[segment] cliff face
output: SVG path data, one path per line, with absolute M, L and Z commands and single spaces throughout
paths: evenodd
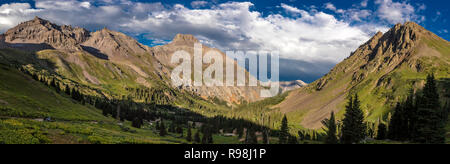
M 194 48 L 194 43 L 200 43 L 193 35 L 179 34 L 174 37 L 173 41 L 166 45 L 154 47 L 149 47 L 141 44 L 134 39 L 122 33 L 110 30 L 105 28 L 94 32 L 90 32 L 82 28 L 75 28 L 65 25 L 60 26 L 43 19 L 36 17 L 35 19 L 22 23 L 6 32 L 0 36 L 0 48 L 4 48 L 8 47 L 27 51 L 36 52 L 45 58 L 49 58 L 55 61 L 58 66 L 59 72 L 73 78 L 75 80 L 100 86 L 116 85 L 129 86 L 157 87 L 162 82 L 171 87 L 170 72 L 176 65 L 169 63 L 173 53 L 179 50 L 184 50 L 193 56 Z M 255 101 L 260 99 L 259 92 L 260 87 L 184 87 L 183 89 L 198 95 L 206 99 L 217 97 L 229 103 L 239 103 L 243 101 Z M 211 50 L 218 51 L 225 59 L 226 55 L 218 50 L 203 45 L 203 55 Z M 244 69 L 238 66 L 237 69 Z M 205 65 L 204 69 L 209 66 Z
M 241 87 L 235 86 L 211 87 L 205 86 L 197 86 L 183 87 L 183 89 L 190 91 L 206 99 L 213 98 L 218 98 L 230 103 L 236 103 L 238 104 L 244 101 L 248 102 L 252 102 L 261 99 L 260 93 L 261 87 L 247 87 L 249 86 Z M 177 65 L 171 63 L 170 60 L 173 54 L 177 51 L 181 50 L 186 52 L 190 54 L 192 60 L 194 53 L 194 44 L 201 43 L 193 35 L 185 34 L 177 34 L 174 38 L 169 44 L 161 46 L 153 47 L 150 50 L 152 55 L 157 59 L 159 63 L 155 64 L 158 70 L 162 70 L 161 73 L 163 74 L 170 75 L 169 71 Z M 219 53 L 222 57 L 225 62 L 227 58 L 226 54 L 217 49 L 202 45 L 202 55 L 204 55 L 210 51 L 215 51 Z M 225 70 L 226 70 L 225 64 L 224 62 L 223 69 L 224 80 L 227 79 Z M 211 64 L 203 64 L 203 70 L 204 70 Z M 246 73 L 248 78 L 256 78 L 248 74 L 244 69 Z M 245 68 L 239 66 L 235 68 L 241 70 Z
M 37 17 L 33 20 L 22 23 L 15 27 L 5 32 L 5 42 L 9 43 L 13 45 L 38 44 L 46 44 L 51 47 L 57 49 L 61 49 L 73 51 L 79 51 L 83 49 L 78 44 L 84 41 L 88 38 L 90 33 L 86 30 L 81 28 L 73 28 L 70 26 L 59 26 L 48 21 Z M 42 46 L 42 49 L 46 49 L 47 47 Z M 28 46 L 21 46 L 26 48 Z
M 328 74 L 304 88 L 294 91 L 278 106 L 284 113 L 305 113 L 300 116 L 302 126 L 309 128 L 317 128 L 321 127 L 320 121 L 329 116 L 331 111 L 338 113 L 344 108 L 346 99 L 349 94 L 358 93 L 362 99 L 362 108 L 365 112 L 368 120 L 376 120 L 391 109 L 395 102 L 407 94 L 408 90 L 413 89 L 417 90 L 423 85 L 423 81 L 427 73 L 434 73 L 438 78 L 445 79 L 450 78 L 449 69 L 450 44 L 417 24 L 412 22 L 408 22 L 404 24 L 398 24 L 384 34 L 378 33 L 352 53 L 349 57 L 334 67 Z M 444 89 L 444 92 L 449 92 Z

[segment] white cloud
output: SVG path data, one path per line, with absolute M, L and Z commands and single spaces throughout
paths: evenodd
M 336 7 L 331 3 L 326 3 L 325 6 L 325 8 L 331 10 L 336 11 Z
M 33 9 L 32 10 L 30 4 L 26 3 L 13 3 L 9 4 L 4 4 L 0 6 L 0 32 L 3 32 L 21 22 L 23 22 L 29 19 L 30 15 L 31 15 L 40 11 L 39 10 Z
M 191 3 L 191 7 L 195 8 L 199 8 L 204 7 L 208 5 L 208 2 L 206 1 L 192 1 Z
M 367 7 L 368 5 L 368 0 L 364 0 L 360 3 L 361 7 Z
M 283 3 L 279 6 L 292 15 L 286 16 L 274 13 L 263 16 L 261 12 L 250 10 L 253 4 L 249 2 L 230 2 L 213 5 L 205 9 L 191 9 L 179 4 L 171 6 L 166 6 L 160 3 L 145 3 L 122 0 L 103 0 L 94 2 L 71 0 L 63 1 L 37 0 L 35 5 L 37 9 L 32 9 L 28 3 L 13 3 L 0 6 L 0 33 L 24 21 L 31 19 L 36 15 L 60 24 L 67 24 L 94 29 L 99 29 L 105 27 L 135 35 L 141 35 L 158 43 L 165 43 L 179 33 L 186 33 L 195 35 L 204 43 L 222 50 L 279 50 L 282 58 L 311 63 L 317 63 L 317 67 L 328 68 L 334 63 L 341 61 L 360 45 L 366 41 L 377 31 L 387 31 L 386 26 L 372 23 L 364 23 L 364 25 L 355 25 L 351 23 L 363 21 L 372 15 L 373 11 L 354 8 L 348 9 L 338 9 L 332 4 L 327 6 L 343 17 L 338 17 L 319 11 L 316 7 L 303 10 Z M 390 22 L 416 17 L 409 4 L 403 3 L 395 3 L 390 0 L 376 0 L 380 7 L 376 14 Z M 304 66 L 297 66 L 311 73 L 319 69 L 309 69 Z M 394 16 L 388 18 L 386 10 L 394 10 Z M 327 69 L 323 69 L 316 74 L 326 73 Z
M 300 14 L 300 13 L 304 12 L 304 11 L 292 6 L 282 3 L 281 2 L 281 7 L 288 12 L 296 14 Z
M 391 0 L 375 0 L 375 4 L 379 5 L 377 12 L 378 17 L 392 24 L 398 23 L 402 23 L 408 21 L 416 21 L 420 22 L 420 21 L 425 18 L 422 18 L 416 14 L 416 11 L 414 7 L 408 3 L 404 2 L 394 2 Z
M 373 13 L 369 10 L 362 10 L 358 8 L 342 9 L 338 9 L 331 3 L 325 3 L 324 6 L 325 9 L 331 10 L 338 14 L 342 16 L 345 21 L 350 22 L 362 22 L 362 20 L 368 17 Z M 362 4 L 364 2 L 363 0 Z M 366 3 L 365 5 L 367 5 Z

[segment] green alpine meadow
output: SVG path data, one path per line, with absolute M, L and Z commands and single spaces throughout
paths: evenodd
M 66 4 L 55 2 L 53 8 L 50 3 L 38 2 L 32 6 L 22 3 L 0 4 L 0 129 L 0 144 L 291 144 L 450 144 L 450 42 L 445 39 L 448 33 L 427 24 L 417 15 L 422 9 L 410 2 L 382 1 L 377 0 L 368 4 L 367 0 L 358 3 L 359 7 L 340 12 L 339 5 L 328 4 L 316 4 L 321 11 L 310 11 L 285 1 L 270 10 L 255 11 L 253 3 L 231 2 L 193 1 L 187 4 L 164 5 L 130 2 L 127 8 L 122 4 L 118 5 L 126 9 L 108 8 L 106 2 L 92 2 L 70 1 L 76 9 L 67 9 L 60 6 Z M 260 57 L 255 63 L 250 55 L 230 56 L 227 51 L 233 48 L 244 51 L 255 47 L 262 51 L 277 49 L 280 53 L 280 64 L 277 58 L 270 58 L 268 71 L 272 79 L 280 74 L 280 80 L 261 80 L 261 65 L 255 66 L 250 65 L 265 63 Z M 220 82 L 229 82 L 237 85 L 196 85 L 195 79 L 200 75 L 211 73 L 210 77 Z M 174 86 L 174 77 L 187 78 L 190 85 Z M 395 19 L 394 9 L 400 5 L 404 5 L 399 9 L 414 9 L 399 12 L 403 19 Z M 277 84 L 276 95 L 264 96 L 264 92 Z M 363 3 L 381 8 L 367 14 Z M 378 21 L 387 23 L 371 28 L 377 21 L 363 22 L 371 18 L 371 13 Z M 183 76 L 174 75 L 181 67 L 194 69 L 182 70 Z M 107 15 L 124 9 L 126 14 Z M 84 16 L 84 12 L 94 14 L 91 20 Z M 332 56 L 345 51 L 342 58 Z M 63 15 L 66 11 L 80 17 Z M 216 65 L 223 59 L 230 63 Z M 297 78 L 296 73 L 304 75 L 305 79 Z M 199 81 L 207 84 L 207 76 Z M 200 66 L 193 60 L 200 57 Z M 240 86 L 239 77 L 246 77 Z M 446 17 L 444 12 L 435 18 Z M 357 18 L 356 23 L 345 22 Z M 253 79 L 258 85 L 250 85 Z M 259 3 L 270 6 L 271 2 Z M 158 5 L 153 8 L 143 5 Z M 231 19 L 223 15 L 234 15 Z M 392 12 L 383 13 L 385 8 Z M 318 31 L 325 25 L 324 32 Z M 309 62 L 311 66 L 302 65 Z

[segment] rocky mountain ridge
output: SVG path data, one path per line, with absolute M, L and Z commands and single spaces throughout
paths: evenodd
M 183 50 L 193 55 L 194 43 L 200 43 L 193 35 L 183 34 L 179 34 L 174 37 L 173 41 L 166 45 L 150 47 L 141 44 L 134 39 L 122 33 L 110 30 L 106 28 L 98 31 L 92 32 L 82 28 L 63 25 L 60 26 L 38 17 L 33 18 L 35 19 L 20 24 L 4 33 L 0 37 L 0 47 L 6 48 L 6 47 L 34 52 L 57 53 L 57 54 L 64 53 L 70 55 L 64 55 L 55 60 L 61 61 L 61 67 L 66 73 L 71 71 L 70 75 L 83 81 L 98 85 L 109 85 L 108 81 L 116 79 L 130 80 L 146 87 L 156 87 L 157 80 L 171 86 L 170 74 L 175 65 L 170 62 L 171 57 L 175 51 Z M 182 88 L 206 99 L 215 98 L 219 98 L 229 103 L 240 103 L 243 101 L 251 102 L 261 99 L 259 95 L 259 87 L 190 87 Z M 80 56 L 80 54 L 86 54 L 101 59 L 95 64 L 89 62 L 86 57 Z M 94 65 L 103 63 L 106 68 L 106 72 L 92 70 Z M 217 51 L 226 59 L 226 55 L 218 50 L 202 45 L 203 49 L 203 55 L 207 52 L 212 50 Z M 125 76 L 122 69 L 129 70 L 132 75 Z M 81 67 L 82 71 L 78 73 L 72 72 L 77 69 L 71 67 Z M 117 74 L 123 74 L 119 77 L 105 76 L 107 74 Z M 50 58 L 55 57 L 50 55 Z
M 417 90 L 422 86 L 425 78 L 428 73 L 433 73 L 442 80 L 449 79 L 450 49 L 450 43 L 413 22 L 408 22 L 404 24 L 397 24 L 384 34 L 380 32 L 375 35 L 368 41 L 357 49 L 346 59 L 337 65 L 327 74 L 323 77 L 305 87 L 294 91 L 281 103 L 277 106 L 285 113 L 289 113 L 300 120 L 302 125 L 307 128 L 317 128 L 321 127 L 320 121 L 329 116 L 331 111 L 342 114 L 346 98 L 351 94 L 358 93 L 362 99 L 362 107 L 366 114 L 369 120 L 376 120 L 381 118 L 385 114 L 390 111 L 393 105 L 411 89 Z M 445 88 L 442 92 L 449 92 Z

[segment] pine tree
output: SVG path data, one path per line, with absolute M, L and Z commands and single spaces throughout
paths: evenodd
M 192 141 L 192 133 L 190 125 L 188 125 L 188 129 L 186 139 L 189 143 L 190 142 Z
M 337 134 L 337 127 L 335 119 L 334 112 L 331 112 L 330 118 L 328 119 L 323 120 L 322 123 L 325 127 L 324 129 L 326 132 L 326 138 L 325 143 L 330 144 L 336 144 L 338 143 Z
M 385 124 L 384 123 L 380 123 L 378 126 L 377 136 L 376 139 L 378 140 L 382 140 L 386 139 L 387 128 Z
M 286 143 L 291 144 L 298 144 L 298 142 L 297 137 L 293 136 L 290 135 L 288 138 L 288 142 Z
M 67 95 L 71 95 L 71 91 L 69 85 L 66 85 L 65 88 L 65 92 Z
M 195 143 L 200 143 L 201 141 L 200 137 L 200 133 L 198 129 L 195 134 L 194 139 Z
M 289 132 L 288 121 L 286 116 L 285 114 L 282 120 L 281 126 L 279 134 L 279 143 L 281 144 L 285 144 L 287 143 L 288 135 L 289 137 Z
M 161 120 L 159 132 L 160 136 L 163 136 L 167 135 L 166 127 L 165 126 L 164 121 Z
M 390 122 L 388 138 L 394 140 L 404 140 L 404 131 L 407 131 L 408 128 L 407 123 L 405 126 L 406 119 L 404 118 L 406 115 L 403 105 L 401 103 L 397 103 L 394 113 L 391 118 Z
M 208 132 L 203 132 L 203 135 L 201 140 L 201 144 L 207 144 L 208 142 L 208 134 L 209 136 Z
M 263 135 L 262 133 L 263 137 L 263 144 L 269 144 L 268 132 L 267 131 L 269 130 L 263 130 Z
M 443 111 L 441 107 L 440 108 L 439 95 L 437 90 L 435 78 L 433 74 L 427 75 L 427 80 L 423 90 L 423 94 L 417 102 L 418 107 L 417 112 L 416 133 L 413 141 L 421 143 L 445 143 L 445 121 L 443 117 L 442 118 Z
M 159 121 L 157 121 L 155 127 L 158 131 L 160 129 L 160 125 Z
M 132 122 L 132 126 L 136 128 L 141 128 L 141 127 L 143 123 L 142 119 L 141 119 L 137 117 L 135 117 Z
M 249 130 L 248 128 L 247 135 L 248 136 L 246 142 L 246 143 L 251 144 L 256 144 L 258 143 L 256 133 L 255 135 L 255 131 L 250 128 Z
M 365 138 L 366 134 L 366 125 L 364 122 L 364 114 L 360 108 L 360 103 L 359 99 L 357 95 L 355 95 L 354 98 L 350 97 L 348 105 L 346 107 L 346 113 L 345 113 L 343 121 L 342 134 L 341 142 L 345 144 L 349 144 L 358 143 L 362 141 Z

